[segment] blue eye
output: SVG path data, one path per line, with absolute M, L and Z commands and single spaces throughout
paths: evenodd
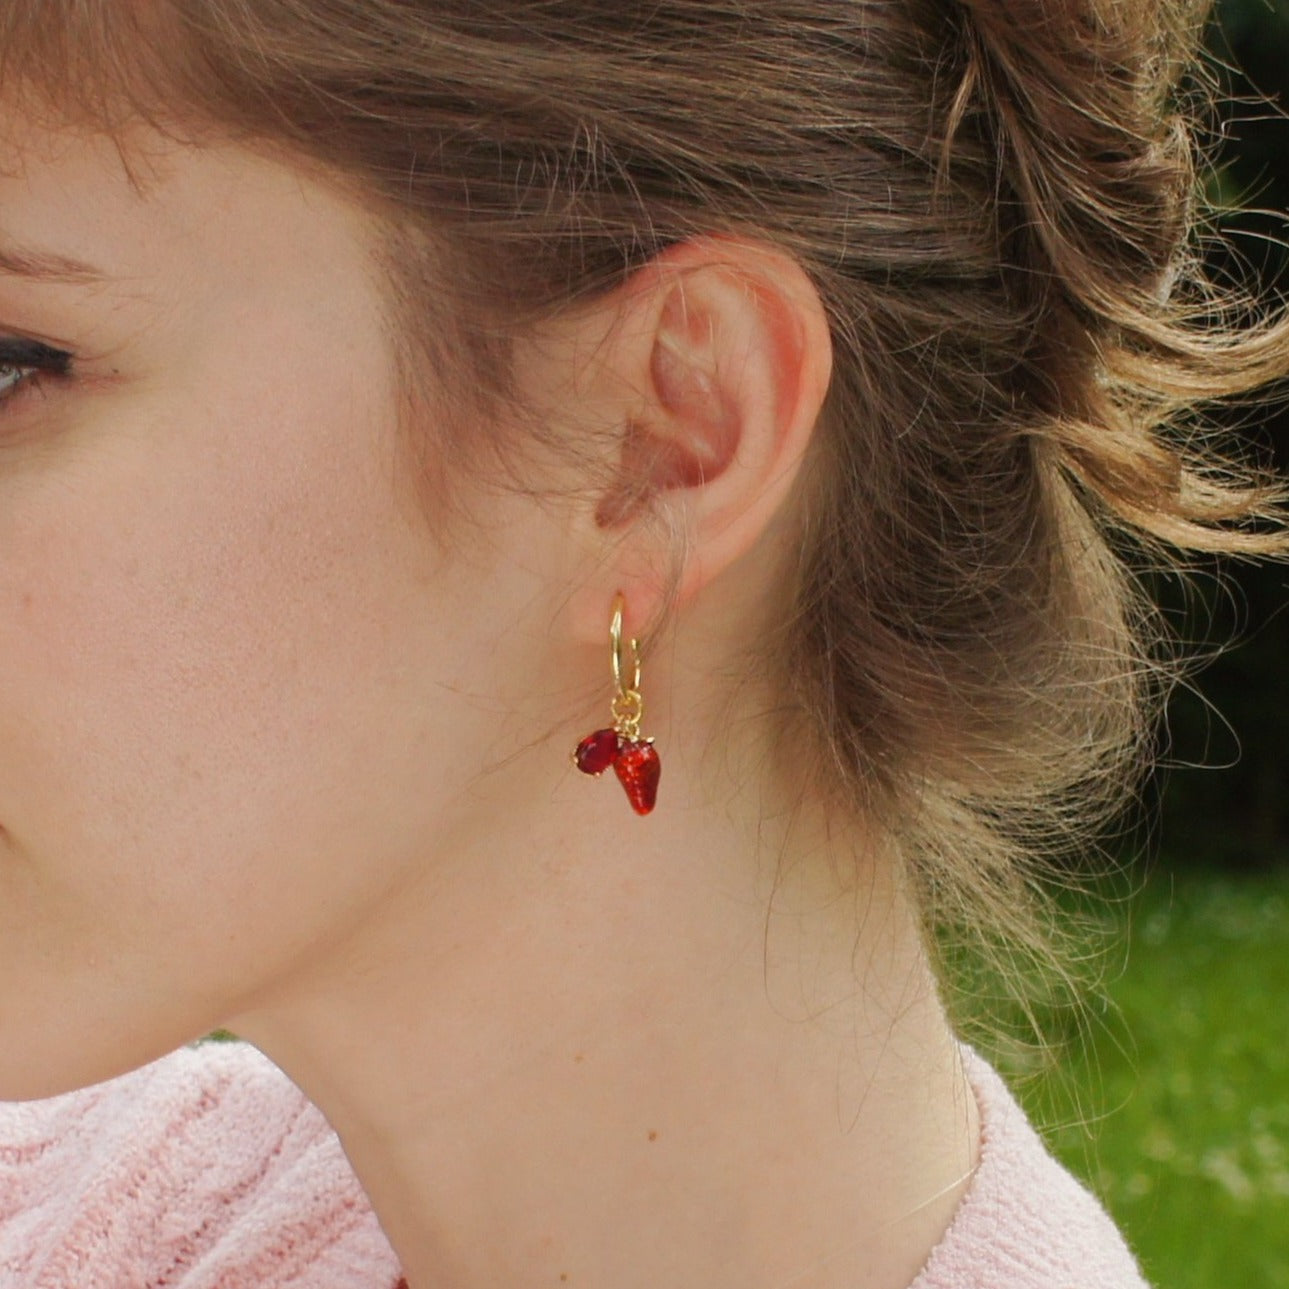
M 6 402 L 25 386 L 36 383 L 42 375 L 66 376 L 70 370 L 71 355 L 38 342 L 22 339 L 0 339 L 0 404 Z
M 0 364 L 0 401 L 4 400 L 25 382 L 38 374 L 37 369 L 20 367 L 9 364 Z

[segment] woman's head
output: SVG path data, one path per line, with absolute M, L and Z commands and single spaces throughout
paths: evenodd
M 755 645 L 714 654 L 755 684 L 777 774 L 807 764 L 821 792 L 896 840 L 928 914 L 959 920 L 975 935 L 1033 939 L 1021 858 L 1115 795 L 1140 748 L 1151 672 L 1145 608 L 1105 535 L 1111 530 L 1212 548 L 1273 549 L 1279 538 L 1219 524 L 1256 517 L 1274 498 L 1216 473 L 1174 433 L 1197 398 L 1248 389 L 1289 366 L 1284 330 L 1202 334 L 1215 302 L 1197 277 L 1194 134 L 1173 80 L 1201 16 L 1187 7 L 1004 3 L 660 3 L 628 16 L 598 2 L 502 5 L 217 0 L 51 5 L 11 0 L 0 23 L 5 99 L 61 139 L 76 137 L 110 170 L 113 138 L 142 194 L 166 190 L 167 147 L 201 164 L 178 249 L 212 271 L 230 340 L 274 358 L 285 392 L 263 388 L 242 414 L 220 369 L 173 378 L 169 398 L 191 398 L 213 381 L 255 509 L 235 571 L 264 592 L 256 622 L 292 612 L 291 576 L 271 577 L 292 510 L 247 449 L 260 435 L 284 467 L 283 431 L 334 433 L 334 521 L 312 567 L 372 597 L 370 619 L 265 632 L 262 644 L 316 640 L 333 658 L 336 688 L 356 656 L 392 678 L 424 661 L 407 643 L 454 622 L 427 677 L 467 696 L 474 741 L 462 764 L 396 691 L 407 728 L 379 733 L 424 752 L 445 803 L 479 770 L 482 678 L 502 674 L 525 629 L 487 607 L 568 597 L 585 636 L 607 595 L 583 593 L 596 560 L 628 579 L 640 626 L 663 639 L 666 610 L 720 601 Z M 175 664 L 168 712 L 179 721 L 194 686 L 235 687 L 248 669 L 168 646 L 164 616 L 153 632 Z M 722 510 L 733 446 L 728 420 L 775 408 L 760 456 L 761 502 L 748 480 Z M 282 223 L 250 232 L 257 254 L 243 258 L 230 231 L 259 182 L 281 187 Z M 538 739 L 544 710 L 518 676 L 487 717 Z M 408 512 L 386 506 L 391 548 L 363 527 L 364 485 L 397 476 Z M 592 519 L 581 563 L 550 554 L 576 498 Z M 178 514 L 154 550 L 231 551 Z M 353 561 L 376 550 L 409 616 L 399 628 L 375 601 L 390 591 Z M 211 764 L 210 828 L 244 786 L 235 766 Z M 289 701 L 293 659 L 258 673 L 269 709 Z M 318 211 L 348 253 L 295 236 Z M 402 522 L 418 505 L 443 543 L 421 546 Z M 183 599 L 174 564 L 153 588 L 159 605 Z M 101 523 L 129 537 L 124 491 Z M 309 738 L 308 686 L 287 723 Z M 297 273 L 291 291 L 268 290 L 267 270 Z M 387 842 L 413 856 L 415 828 Z M 105 344 L 102 399 L 116 379 Z M 413 593 L 432 579 L 433 614 Z M 182 328 L 153 323 L 178 350 Z M 136 245 L 148 263 L 169 243 Z M 196 255 L 209 238 L 228 260 Z
M 510 398 L 569 436 L 583 426 L 631 425 L 631 445 L 595 489 L 549 451 L 529 453 L 530 488 L 498 487 L 496 478 L 458 475 L 454 500 L 472 524 L 447 541 L 416 466 L 452 408 L 455 430 L 500 428 L 422 372 L 413 398 L 384 269 L 387 248 L 372 215 L 343 185 L 320 181 L 300 165 L 208 137 L 199 147 L 134 123 L 113 137 L 9 111 L 0 163 L 0 424 L 2 423 L 7 674 L 0 710 L 10 731 L 0 818 L 4 818 L 7 981 L 26 983 L 5 1003 L 19 1073 L 7 1076 L 11 1095 L 102 1077 L 255 1006 L 264 993 L 352 953 L 377 908 L 390 908 L 428 883 L 439 905 L 419 931 L 458 937 L 474 916 L 480 941 L 491 942 L 486 915 L 453 901 L 454 868 L 494 915 L 527 867 L 506 862 L 520 847 L 552 861 L 568 849 L 558 831 L 609 842 L 622 821 L 600 800 L 581 793 L 566 756 L 593 706 L 602 722 L 606 670 L 605 634 L 614 587 L 628 590 L 630 631 L 651 586 L 656 598 L 674 534 L 660 527 L 622 538 L 629 494 L 642 482 L 690 500 L 676 504 L 671 520 L 696 545 L 695 563 L 677 572 L 680 595 L 758 550 L 774 560 L 773 519 L 783 506 L 827 388 L 828 327 L 807 275 L 773 247 L 734 238 L 695 239 L 669 249 L 610 298 L 563 310 L 512 346 Z M 696 653 L 686 651 L 699 693 L 687 712 L 649 704 L 675 738 L 713 701 L 715 688 Z M 713 635 L 728 637 L 746 620 L 756 584 L 706 594 L 722 599 L 731 621 L 708 614 Z M 670 787 L 674 813 L 704 788 L 681 777 Z M 83 1033 L 87 1012 L 97 1018 L 95 1043 Z

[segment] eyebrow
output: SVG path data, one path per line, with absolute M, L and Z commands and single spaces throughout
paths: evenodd
M 23 277 L 34 281 L 69 284 L 98 283 L 108 276 L 101 270 L 85 262 L 61 255 L 33 249 L 0 246 L 0 274 Z

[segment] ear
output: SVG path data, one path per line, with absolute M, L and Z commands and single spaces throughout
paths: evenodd
M 832 349 L 826 314 L 814 284 L 794 258 L 766 244 L 734 237 L 709 237 L 672 247 L 639 272 L 614 302 L 621 312 L 598 356 L 614 387 L 622 392 L 616 412 L 623 427 L 614 481 L 596 500 L 593 523 L 604 548 L 593 582 L 581 593 L 586 609 L 575 616 L 598 641 L 614 592 L 622 590 L 627 604 L 629 633 L 640 632 L 655 620 L 671 590 L 670 572 L 681 559 L 674 601 L 683 605 L 753 549 L 785 503 L 810 444 L 831 375 Z M 666 523 L 639 522 L 651 512 L 660 512 Z

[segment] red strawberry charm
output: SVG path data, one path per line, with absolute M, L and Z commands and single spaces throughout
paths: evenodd
M 613 765 L 616 773 L 636 813 L 644 816 L 652 811 L 655 805 L 660 774 L 660 759 L 651 739 L 631 739 L 623 738 Z
M 609 728 L 599 730 L 589 735 L 579 743 L 573 755 L 574 764 L 582 772 L 589 775 L 599 776 L 617 761 L 621 742 L 620 736 L 616 729 Z

